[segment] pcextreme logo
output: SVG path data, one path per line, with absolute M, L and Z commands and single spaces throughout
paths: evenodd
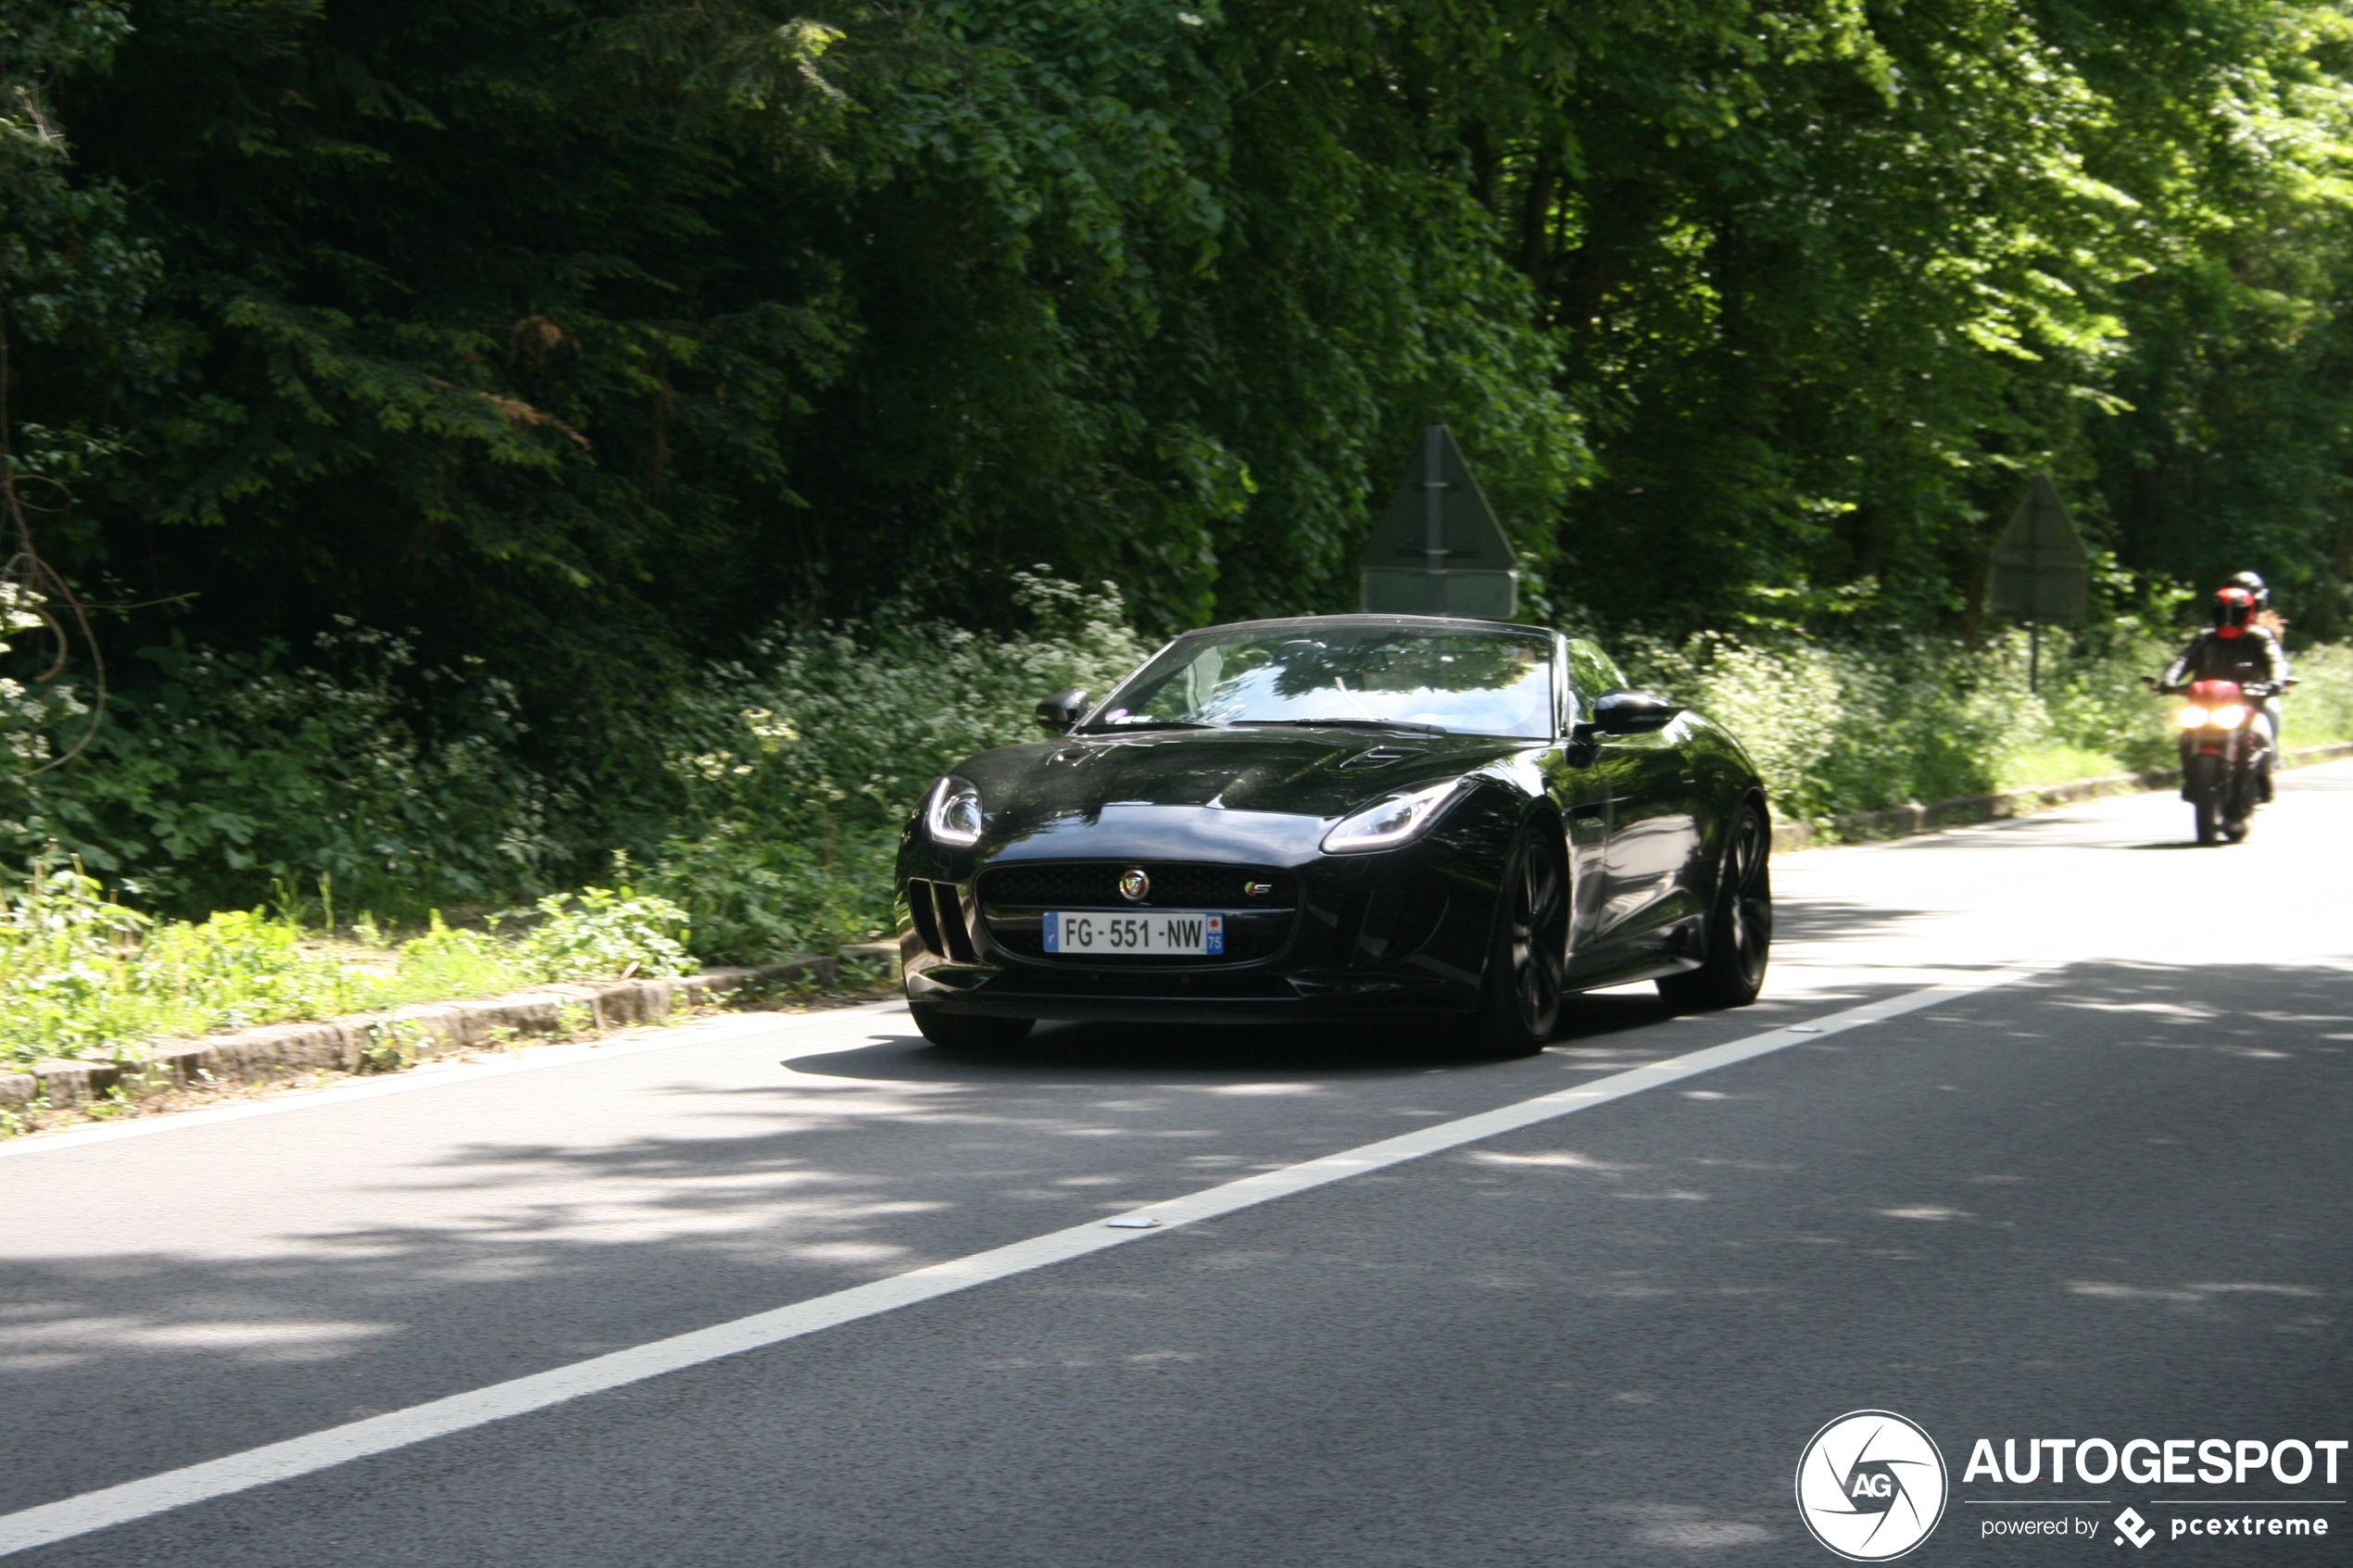
M 2133 1559 L 2158 1543 L 2230 1537 L 2256 1553 L 2344 1533 L 2326 1511 L 2349 1507 L 2339 1465 L 2353 1443 L 2344 1438 L 1974 1438 L 1954 1498 L 1942 1452 L 1924 1427 L 1895 1412 L 1865 1409 L 1837 1418 L 1818 1430 L 1801 1453 L 1794 1484 L 1800 1516 L 1821 1547 L 1849 1562 L 1881 1562 L 1907 1555 L 1937 1531 L 1949 1504 L 1967 1510 L 1959 1535 L 2035 1549 L 2072 1545 Z M 2159 1494 L 2126 1499 L 2116 1492 L 2144 1487 Z
M 1928 1432 L 1908 1419 L 1890 1411 L 1869 1410 L 1846 1413 L 1820 1428 L 1806 1447 L 1796 1470 L 1795 1491 L 1800 1515 L 1818 1543 L 1843 1559 L 1866 1562 L 1887 1562 L 1908 1553 L 1933 1532 L 1944 1512 L 1949 1480 L 1941 1452 Z

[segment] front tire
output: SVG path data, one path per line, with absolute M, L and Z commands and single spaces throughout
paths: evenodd
M 1486 1054 L 1524 1057 L 1541 1051 L 1557 1026 L 1563 991 L 1569 906 L 1569 879 L 1564 853 L 1558 839 L 1537 824 L 1524 830 L 1506 864 L 1477 1019 L 1477 1045 Z
M 2212 754 L 2201 752 L 2191 757 L 2184 771 L 2184 794 L 2194 804 L 2196 842 L 2202 847 L 2217 844 L 2221 834 L 2220 759 Z
M 2230 777 L 2229 799 L 2225 808 L 2223 833 L 2230 843 L 2236 844 L 2246 840 L 2253 814 L 2260 801 L 2259 791 L 2263 759 L 2259 754 L 2251 758 L 2240 758 L 2233 762 Z
M 934 1045 L 959 1049 L 994 1049 L 1009 1047 L 1026 1038 L 1034 1025 L 1035 1020 L 944 1012 L 934 1007 L 911 1003 L 911 1013 L 921 1035 Z
M 1761 809 L 1754 800 L 1743 804 L 1726 847 L 1705 929 L 1703 962 L 1695 969 L 1659 978 L 1654 983 L 1664 1003 L 1679 1013 L 1750 1006 L 1760 994 L 1768 965 L 1773 922 L 1769 872 L 1770 831 Z

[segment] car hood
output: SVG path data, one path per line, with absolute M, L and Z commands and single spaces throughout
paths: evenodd
M 1281 814 L 1330 822 L 1402 789 L 1477 770 L 1538 744 L 1523 739 L 1344 730 L 1178 731 L 1083 736 L 1001 748 L 969 759 L 957 771 L 979 785 L 990 822 L 989 837 L 1001 845 L 1073 821 L 1095 821 L 1107 809 L 1158 807 Z

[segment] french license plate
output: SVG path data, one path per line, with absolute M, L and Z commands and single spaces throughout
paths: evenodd
M 1222 956 L 1224 949 L 1224 914 L 1215 912 L 1171 911 L 1128 914 L 1047 911 L 1043 917 L 1043 947 L 1048 954 L 1089 953 Z

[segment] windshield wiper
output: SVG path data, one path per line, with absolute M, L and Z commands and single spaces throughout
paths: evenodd
M 1225 727 L 1220 725 L 1176 720 L 1146 720 L 1139 721 L 1109 723 L 1085 726 L 1078 733 L 1088 734 L 1107 734 L 1142 731 L 1174 729 L 1199 730 L 1210 730 Z
M 1308 719 L 1243 719 L 1231 721 L 1237 725 L 1307 727 L 1334 727 L 1368 728 L 1440 735 L 1452 733 L 1441 726 L 1416 721 L 1368 718 L 1341 717 Z

